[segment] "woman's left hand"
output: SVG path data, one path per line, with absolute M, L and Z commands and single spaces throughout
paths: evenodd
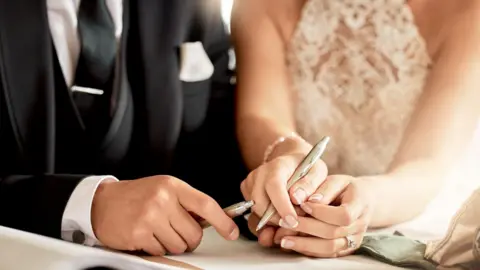
M 298 221 L 299 223 L 297 227 L 293 229 L 287 228 L 279 228 L 273 235 L 273 243 L 280 245 L 283 249 L 292 250 L 309 256 L 330 258 L 348 255 L 354 252 L 362 242 L 365 233 L 368 227 L 373 207 L 373 201 L 364 183 L 353 177 L 342 175 L 331 175 L 326 180 L 308 200 L 301 207 L 307 216 L 300 216 Z M 262 239 L 262 235 L 259 235 L 259 239 Z

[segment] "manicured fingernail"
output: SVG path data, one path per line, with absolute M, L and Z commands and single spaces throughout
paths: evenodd
M 302 203 L 306 200 L 307 195 L 304 189 L 302 188 L 297 188 L 294 193 L 294 195 L 293 195 L 297 202 L 297 203 L 301 204 Z
M 285 228 L 292 229 L 298 226 L 298 222 L 294 216 L 289 215 L 285 217 L 286 218 L 280 220 L 279 224 L 280 226 Z
M 281 240 L 281 247 L 285 249 L 290 249 L 294 247 L 294 242 L 290 240 L 284 238 L 284 239 Z
M 283 228 L 290 229 L 292 228 L 282 219 L 280 219 L 279 222 L 279 226 Z
M 321 194 L 314 194 L 309 197 L 309 201 L 312 202 L 320 203 L 322 200 L 324 196 Z
M 280 219 L 279 223 L 280 227 L 288 229 L 292 229 L 298 226 L 298 222 L 294 217 L 289 215 L 290 216 L 285 217 L 284 219 Z
M 306 204 L 301 204 L 300 206 L 305 213 L 310 214 L 313 212 L 312 208 Z
M 236 240 L 239 236 L 239 231 L 237 227 L 235 227 L 229 235 L 229 239 L 234 240 Z

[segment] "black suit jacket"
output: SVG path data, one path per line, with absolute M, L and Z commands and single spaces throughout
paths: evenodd
M 74 123 L 75 113 L 63 99 L 68 93 L 59 89 L 59 68 L 49 30 L 45 0 L 0 0 L 0 174 L 0 225 L 7 226 L 53 237 L 60 238 L 62 214 L 70 195 L 80 180 L 89 174 L 113 174 L 122 179 L 127 179 L 156 174 L 169 174 L 194 178 L 188 174 L 189 168 L 185 163 L 195 163 L 190 153 L 209 149 L 210 145 L 207 138 L 213 133 L 205 125 L 225 133 L 230 149 L 235 149 L 230 140 L 233 136 L 233 95 L 228 92 L 228 102 L 224 103 L 221 113 L 232 115 L 222 119 L 227 126 L 218 128 L 218 123 L 206 120 L 213 109 L 207 105 L 212 102 L 212 86 L 222 85 L 227 69 L 229 42 L 221 19 L 219 0 L 126 0 L 125 21 L 128 27 L 124 27 L 122 44 L 126 45 L 125 72 L 131 87 L 133 118 L 128 146 L 121 161 L 109 162 L 109 155 L 113 159 L 120 151 L 114 147 L 104 156 L 105 166 L 95 166 L 94 153 L 82 153 L 70 150 L 80 143 L 74 137 L 65 136 L 65 132 L 79 129 Z M 183 42 L 201 41 L 215 66 L 215 76 L 210 80 L 194 83 L 184 83 L 179 80 L 179 47 Z M 113 133 L 109 141 L 124 140 L 123 135 Z M 199 180 L 191 180 L 194 186 L 209 180 L 203 177 Z M 241 197 L 237 194 L 229 197 L 235 200 Z M 231 185 L 238 191 L 238 181 Z M 232 154 L 228 151 L 217 154 Z M 196 150 L 191 148 L 202 144 Z M 218 114 L 218 108 L 212 111 Z

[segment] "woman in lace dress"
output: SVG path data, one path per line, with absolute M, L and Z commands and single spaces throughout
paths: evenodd
M 245 160 L 252 171 L 241 187 L 245 198 L 257 201 L 249 221 L 252 231 L 271 200 L 280 215 L 270 225 L 258 232 L 259 242 L 265 246 L 278 246 L 312 256 L 331 257 L 350 254 L 357 248 L 367 227 L 384 227 L 409 220 L 420 214 L 439 191 L 443 180 L 457 159 L 462 156 L 473 136 L 480 113 L 480 1 L 474 0 L 240 0 L 235 3 L 232 20 L 232 32 L 237 52 L 238 67 L 238 134 Z M 332 138 L 325 155 L 309 175 L 287 191 L 284 184 L 301 159 L 319 139 L 327 135 Z

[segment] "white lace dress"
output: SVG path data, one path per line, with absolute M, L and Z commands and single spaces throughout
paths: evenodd
M 404 0 L 308 0 L 303 9 L 302 14 L 289 45 L 287 60 L 294 91 L 297 131 L 311 143 L 315 143 L 323 136 L 328 135 L 333 138 L 324 157 L 331 174 L 368 175 L 383 173 L 388 167 L 397 151 L 407 125 L 424 86 L 431 62 L 425 44 L 415 24 L 412 12 Z

